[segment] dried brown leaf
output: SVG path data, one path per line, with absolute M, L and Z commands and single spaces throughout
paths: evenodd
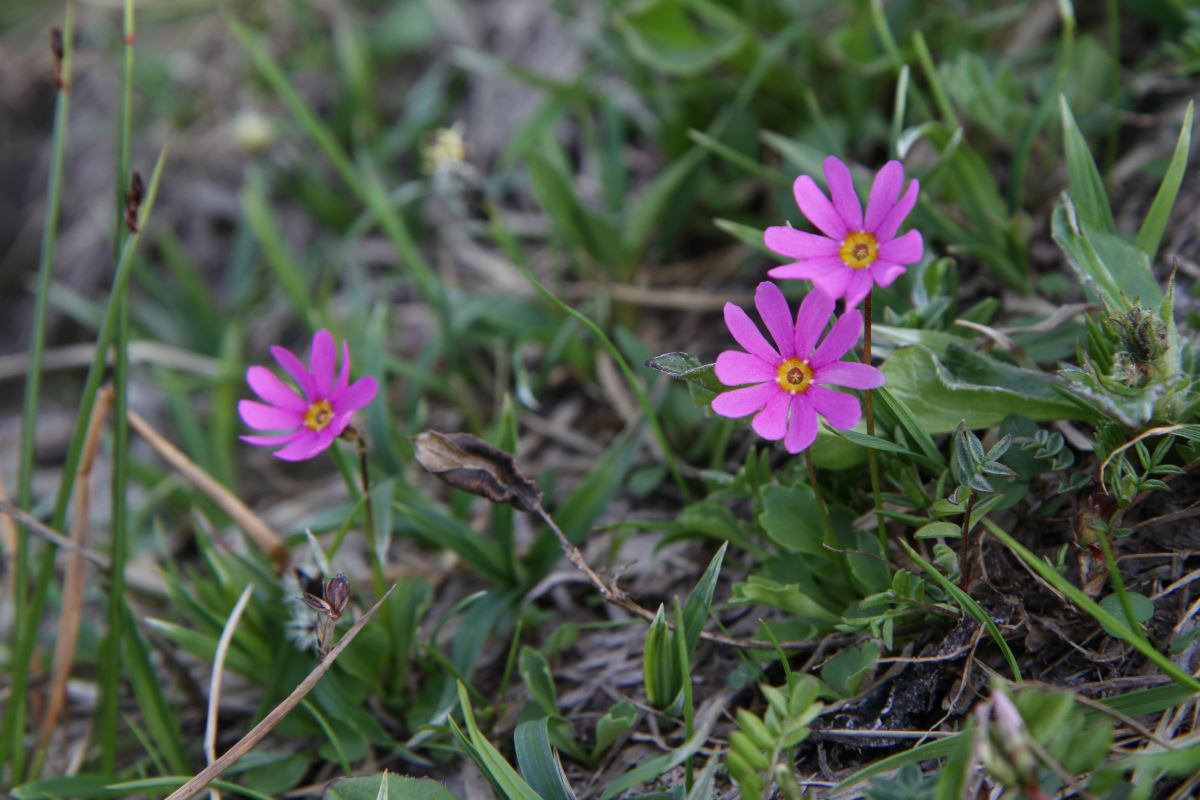
M 415 437 L 415 455 L 421 466 L 450 485 L 497 503 L 510 503 L 519 510 L 531 513 L 540 507 L 541 493 L 534 484 L 522 475 L 511 455 L 470 434 L 464 433 L 444 433 L 428 430 Z

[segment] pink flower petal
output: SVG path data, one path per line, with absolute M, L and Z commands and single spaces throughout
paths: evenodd
M 349 383 L 350 365 L 350 354 L 347 340 L 342 343 L 342 358 L 340 371 L 333 392 L 336 395 L 344 392 Z
M 808 259 L 819 257 L 837 256 L 840 246 L 839 242 L 824 236 L 796 230 L 790 227 L 776 226 L 767 228 L 764 234 L 764 244 L 773 251 L 785 256 L 798 259 Z
M 330 400 L 337 414 L 358 411 L 370 403 L 374 398 L 378 388 L 376 379 L 372 376 L 364 376 L 349 386 L 342 392 Z
M 903 169 L 899 161 L 891 160 L 877 172 L 870 193 L 864 223 L 864 231 L 875 233 L 884 219 L 896 204 L 903 180 Z
M 239 413 L 246 424 L 253 428 L 260 430 L 291 430 L 299 426 L 303 423 L 301 414 L 295 411 L 275 407 L 249 400 L 241 400 L 238 405 Z
M 777 389 L 763 409 L 753 418 L 752 427 L 762 438 L 774 441 L 784 438 L 786 431 L 789 407 L 792 395 Z
M 250 444 L 260 446 L 277 446 L 291 442 L 309 433 L 308 429 L 303 429 L 289 433 L 280 435 L 240 435 L 240 439 Z
M 821 191 L 811 177 L 801 174 L 794 183 L 794 193 L 797 204 L 809 221 L 831 239 L 841 242 L 849 231 L 845 223 L 830 202 Z
M 340 436 L 348 426 L 355 412 L 349 411 L 344 413 L 339 414 L 333 418 L 328 427 L 334 437 Z
M 824 162 L 824 174 L 831 193 L 833 205 L 847 228 L 852 231 L 863 230 L 862 207 L 855 190 L 850 170 L 841 160 L 833 156 L 828 156 Z
M 310 363 L 317 397 L 322 398 L 329 398 L 332 394 L 334 382 L 334 370 L 336 358 L 336 346 L 332 336 L 328 330 L 322 329 L 317 332 L 313 338 L 311 345 Z
M 806 261 L 783 265 L 768 270 L 768 276 L 778 279 L 808 279 L 812 280 L 825 275 L 834 270 L 839 270 L 845 268 L 840 258 L 836 257 L 818 257 Z
M 734 338 L 744 349 L 768 362 L 777 363 L 780 359 L 779 354 L 769 345 L 757 327 L 751 320 L 744 310 L 732 303 L 726 303 L 724 309 L 724 316 L 727 327 Z
M 893 238 L 900 226 L 911 211 L 916 202 L 919 191 L 919 182 L 914 179 L 910 183 L 906 192 L 887 214 L 875 232 L 877 239 L 881 242 L 887 242 Z
M 769 331 L 779 353 L 785 359 L 793 356 L 794 336 L 790 309 L 782 292 L 776 284 L 764 280 L 757 286 L 755 294 L 755 306 L 761 318 Z
M 715 372 L 719 380 L 727 386 L 742 386 L 747 384 L 774 381 L 777 376 L 777 367 L 764 361 L 760 358 L 751 354 L 731 350 L 722 352 L 716 360 Z
M 923 242 L 920 232 L 916 230 L 911 230 L 901 236 L 886 242 L 879 247 L 879 258 L 901 264 L 912 264 L 920 261 L 923 255 Z
M 297 394 L 295 390 L 283 383 L 274 373 L 262 366 L 252 366 L 247 370 L 246 379 L 251 389 L 263 400 L 270 405 L 299 412 L 303 412 L 309 404 Z
M 874 389 L 884 385 L 884 375 L 880 370 L 867 364 L 851 362 L 836 361 L 814 370 L 813 383 L 820 385 L 833 385 L 856 389 Z
M 848 283 L 845 295 L 845 308 L 852 309 L 857 307 L 872 289 L 873 285 L 872 273 L 867 268 L 855 272 Z
M 833 269 L 824 274 L 812 278 L 814 285 L 833 299 L 843 298 L 855 271 L 843 265 L 839 268 Z
M 843 313 L 841 317 L 837 319 L 832 328 L 810 358 L 809 362 L 813 369 L 818 369 L 832 362 L 840 359 L 857 343 L 863 327 L 863 321 L 861 313 L 856 310 L 851 310 Z
M 889 287 L 895 280 L 906 272 L 906 268 L 899 264 L 881 259 L 872 264 L 869 269 L 876 285 L 883 287 Z
M 820 386 L 810 386 L 806 394 L 816 412 L 822 416 L 834 427 L 841 429 L 853 428 L 858 422 L 861 417 L 861 411 L 858 399 L 853 396 L 827 389 Z
M 782 393 L 773 383 L 764 383 L 717 394 L 711 405 L 714 412 L 722 416 L 738 419 L 760 410 L 774 395 Z
M 805 296 L 798 310 L 795 326 L 794 349 L 798 358 L 807 359 L 833 313 L 835 300 L 820 289 L 816 288 Z
M 794 454 L 802 452 L 812 444 L 818 434 L 818 423 L 816 414 L 805 395 L 795 395 L 792 400 L 791 415 L 785 439 L 785 447 L 789 453 Z
M 308 400 L 314 399 L 315 391 L 315 382 L 312 375 L 299 359 L 289 351 L 279 346 L 271 346 L 270 351 L 275 359 L 297 383 Z
M 314 456 L 328 447 L 333 438 L 328 428 L 319 432 L 306 430 L 305 435 L 272 454 L 277 458 L 287 461 L 298 461 L 305 460 Z

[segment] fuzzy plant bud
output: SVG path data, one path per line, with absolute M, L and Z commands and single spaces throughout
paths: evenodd
M 1170 366 L 1163 362 L 1169 345 L 1166 324 L 1153 312 L 1136 304 L 1124 312 L 1110 316 L 1107 322 L 1116 335 L 1119 345 L 1113 363 L 1113 378 L 1130 387 L 1142 388 L 1156 379 L 1171 375 Z

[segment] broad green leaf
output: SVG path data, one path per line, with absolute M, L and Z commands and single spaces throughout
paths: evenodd
M 903 401 L 912 412 L 927 435 L 954 431 L 960 420 L 966 420 L 968 428 L 977 429 L 998 426 L 1007 415 L 1015 414 L 1039 421 L 1086 418 L 1086 412 L 1051 389 L 1053 379 L 1046 374 L 989 361 L 985 363 L 962 354 L 955 359 L 969 374 L 994 382 L 990 385 L 970 382 L 953 375 L 928 348 L 917 345 L 898 349 L 882 366 L 889 394 Z
M 655 357 L 645 362 L 647 366 L 674 379 L 682 380 L 714 393 L 719 393 L 729 389 L 715 376 L 715 364 L 705 364 L 696 357 L 684 352 L 670 352 Z
M 1081 219 L 1099 231 L 1116 235 L 1117 229 L 1104 183 L 1089 148 L 1076 122 L 1065 97 L 1060 94 L 1060 110 L 1062 118 L 1063 137 L 1070 193 L 1075 199 Z
M 387 800 L 458 800 L 458 798 L 440 783 L 428 778 L 415 778 L 385 773 L 375 775 L 359 777 L 338 778 L 329 783 L 322 795 L 322 800 L 376 800 L 380 798 Z
M 880 650 L 878 642 L 868 641 L 860 645 L 847 648 L 828 660 L 821 669 L 821 679 L 835 692 L 842 697 L 851 697 L 857 694 L 863 682 L 874 668 L 878 659 Z
M 1115 236 L 1105 236 L 1096 231 L 1080 217 L 1071 196 L 1064 194 L 1061 203 L 1053 212 L 1051 225 L 1052 235 L 1081 281 L 1085 291 L 1093 301 L 1102 303 L 1109 313 L 1119 313 L 1128 309 L 1132 301 L 1139 298 L 1147 305 L 1156 306 L 1162 299 L 1162 292 L 1153 276 L 1148 258 L 1145 254 Z
M 777 608 L 820 625 L 831 625 L 840 621 L 840 616 L 827 609 L 822 602 L 803 591 L 799 584 L 786 584 L 756 575 L 752 575 L 745 581 L 734 586 L 734 600 L 765 605 Z
M 942 522 L 934 522 L 924 525 L 916 532 L 915 537 L 921 539 L 946 538 L 961 538 L 962 529 L 960 525 L 944 521 Z
M 517 726 L 514 736 L 514 749 L 522 775 L 543 800 L 575 800 L 575 795 L 564 772 L 557 753 L 551 748 L 549 732 L 549 718 L 542 718 L 524 722 Z
M 1144 595 L 1136 592 L 1127 592 L 1127 596 L 1133 609 L 1134 615 L 1138 622 L 1144 625 L 1154 616 L 1155 609 L 1152 601 Z M 1114 593 L 1106 596 L 1100 602 L 1100 606 L 1114 616 L 1123 620 L 1126 619 L 1120 596 Z M 1119 632 L 1105 628 L 1111 636 L 1120 636 Z
M 801 552 L 816 555 L 827 555 L 823 545 L 824 538 L 816 499 L 811 488 L 803 485 L 787 486 L 775 484 L 764 487 L 761 494 L 762 511 L 758 520 L 767 536 L 779 546 L 790 552 Z
M 593 757 L 597 758 L 620 736 L 632 727 L 636 722 L 638 715 L 637 707 L 627 701 L 621 701 L 616 704 L 602 717 L 596 723 Z
M 1142 223 L 1134 245 L 1147 255 L 1152 262 L 1155 258 L 1181 186 L 1187 166 L 1190 148 L 1195 102 L 1189 101 L 1184 119 L 1173 155 L 1150 209 Z
M 695 75 L 710 69 L 737 51 L 747 39 L 747 29 L 736 15 L 709 0 L 643 0 L 626 4 L 627 10 L 616 17 L 616 24 L 635 57 L 653 68 L 678 75 Z

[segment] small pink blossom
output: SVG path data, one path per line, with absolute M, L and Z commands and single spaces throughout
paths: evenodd
M 811 291 L 800 304 L 794 325 L 786 299 L 775 283 L 761 282 L 755 292 L 755 306 L 775 344 L 773 348 L 743 309 L 729 302 L 724 307 L 725 320 L 732 336 L 747 352 L 733 350 L 722 352 L 715 363 L 716 375 L 723 384 L 736 388 L 718 395 L 711 404 L 715 413 L 736 419 L 757 412 L 751 425 L 763 439 L 784 441 L 787 451 L 795 455 L 811 445 L 818 433 L 818 414 L 837 429 L 853 428 L 862 416 L 858 398 L 825 387 L 829 385 L 868 390 L 884 385 L 884 375 L 871 365 L 840 360 L 857 342 L 863 327 L 862 314 L 856 310 L 845 311 L 818 345 L 818 340 L 834 312 L 834 299 L 820 290 Z
M 341 365 L 335 381 L 337 350 L 333 336 L 323 328 L 315 334 L 311 343 L 310 370 L 288 350 L 278 346 L 271 346 L 271 354 L 298 385 L 299 393 L 264 366 L 251 366 L 245 376 L 250 387 L 265 403 L 247 399 L 239 402 L 238 409 L 243 421 L 252 428 L 262 431 L 287 431 L 272 435 L 242 435 L 241 440 L 260 446 L 284 446 L 273 454 L 283 460 L 298 461 L 310 458 L 327 449 L 335 438 L 345 430 L 353 414 L 370 403 L 376 395 L 377 383 L 374 377 L 366 376 L 350 384 L 350 358 L 348 344 L 343 341 Z
M 919 231 L 911 230 L 897 238 L 896 233 L 918 199 L 919 183 L 914 178 L 902 195 L 903 169 L 898 161 L 889 161 L 876 174 L 868 199 L 865 216 L 848 168 L 842 161 L 830 155 L 824 162 L 824 175 L 832 197 L 831 203 L 809 175 L 800 175 L 794 183 L 794 195 L 800 209 L 821 235 L 803 232 L 789 227 L 769 227 L 764 234 L 764 242 L 771 250 L 798 261 L 771 269 L 768 274 L 776 279 L 808 279 L 832 298 L 845 298 L 845 308 L 856 308 L 874 286 L 887 287 L 906 271 L 905 265 L 917 263 L 923 256 L 923 241 Z

